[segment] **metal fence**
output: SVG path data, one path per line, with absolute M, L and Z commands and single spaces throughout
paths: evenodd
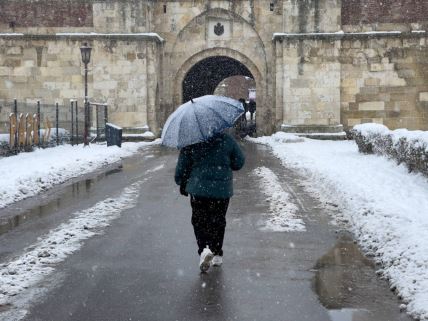
M 89 113 L 90 113 L 89 120 L 92 125 L 91 129 L 92 131 L 92 136 L 94 136 L 97 141 L 104 141 L 106 138 L 106 125 L 108 122 L 108 104 L 90 102 L 89 105 L 90 106 Z
M 0 155 L 4 155 L 15 154 L 19 152 L 31 150 L 35 147 L 50 147 L 62 144 L 80 144 L 84 142 L 85 116 L 85 110 L 83 102 L 75 100 L 71 100 L 68 106 L 56 104 L 47 104 L 39 101 L 29 102 L 21 102 L 17 100 L 9 101 L 4 101 L 0 100 Z M 88 122 L 90 129 L 88 136 L 89 142 L 100 141 L 105 140 L 105 125 L 108 120 L 108 108 L 106 104 L 90 103 L 88 111 Z

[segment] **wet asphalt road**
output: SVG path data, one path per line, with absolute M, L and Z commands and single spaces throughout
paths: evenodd
M 69 212 L 88 207 L 134 182 L 148 171 L 164 163 L 164 168 L 156 172 L 142 187 L 137 206 L 124 212 L 103 234 L 87 240 L 81 250 L 56 267 L 56 272 L 43 283 L 50 290 L 35 301 L 24 320 L 84 320 L 91 321 L 136 320 L 183 321 L 204 320 L 363 321 L 385 321 L 412 320 L 398 310 L 400 303 L 388 289 L 388 284 L 376 276 L 374 264 L 362 255 L 350 236 L 331 224 L 329 214 L 335 208 L 321 203 L 303 191 L 298 175 L 282 167 L 266 147 L 245 142 L 243 146 L 247 156 L 245 169 L 235 174 L 235 195 L 232 199 L 227 216 L 228 222 L 225 239 L 223 267 L 211 269 L 208 274 L 199 274 L 197 249 L 190 221 L 190 200 L 179 195 L 173 176 L 177 153 L 157 146 L 146 149 L 138 156 L 125 160 L 122 167 L 63 187 L 62 191 L 42 199 L 28 201 L 22 206 L 30 208 L 32 203 L 41 202 L 42 206 L 34 207 L 37 215 L 0 237 L 0 260 L 4 261 L 35 241 L 39 236 L 68 218 Z M 293 201 L 299 206 L 307 231 L 283 233 L 260 231 L 260 222 L 268 211 L 268 203 L 259 189 L 258 178 L 250 172 L 258 166 L 267 166 L 280 178 L 284 189 L 293 195 Z

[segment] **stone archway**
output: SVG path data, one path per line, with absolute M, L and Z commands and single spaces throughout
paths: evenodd
M 169 65 L 165 70 L 170 71 L 165 75 L 168 80 L 166 91 L 168 106 L 165 114 L 166 118 L 183 100 L 183 92 L 182 83 L 189 71 L 199 62 L 209 57 L 226 57 L 234 59 L 246 67 L 250 72 L 256 82 L 257 92 L 257 104 L 258 134 L 269 134 L 273 128 L 272 116 L 274 117 L 275 107 L 271 100 L 270 77 L 268 73 L 268 63 L 265 45 L 257 31 L 251 23 L 235 12 L 221 8 L 210 8 L 191 19 L 180 29 L 174 42 L 166 46 L 167 58 L 165 62 Z M 227 31 L 222 36 L 216 35 L 213 26 L 220 23 Z
M 251 75 L 250 77 L 254 79 L 256 83 L 257 93 L 257 97 L 256 101 L 259 115 L 263 113 L 264 105 L 263 103 L 266 96 L 266 83 L 257 67 L 248 57 L 237 51 L 227 48 L 214 48 L 210 49 L 204 50 L 194 55 L 184 62 L 182 66 L 179 69 L 174 79 L 173 102 L 176 109 L 183 101 L 183 83 L 186 77 L 193 67 L 205 59 L 220 57 L 225 57 L 222 59 L 229 59 L 241 65 L 248 70 Z M 264 123 L 263 118 L 259 117 L 258 129 L 263 128 Z
M 258 68 L 248 57 L 237 51 L 227 48 L 214 48 L 210 49 L 204 50 L 192 56 L 184 62 L 177 72 L 174 79 L 173 98 L 173 103 L 176 107 L 183 102 L 183 89 L 182 84 L 190 70 L 196 65 L 202 61 L 209 58 L 218 57 L 230 58 L 232 60 L 242 65 L 250 72 L 251 76 L 256 82 L 256 86 L 258 91 L 257 98 L 257 105 L 262 106 L 263 99 L 266 93 L 264 86 L 265 82 Z
M 245 65 L 238 61 L 232 58 L 224 56 L 213 56 L 204 59 L 195 64 L 187 73 L 182 83 L 182 101 L 183 103 L 193 98 L 209 94 L 213 94 L 216 88 L 221 81 L 229 77 L 238 75 L 250 77 L 254 79 L 254 77 Z

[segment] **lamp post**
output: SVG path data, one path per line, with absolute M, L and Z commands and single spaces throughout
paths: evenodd
M 85 146 L 89 145 L 88 137 L 89 129 L 89 108 L 88 87 L 88 65 L 90 61 L 92 48 L 86 43 L 85 42 L 81 48 L 80 47 L 81 53 L 82 61 L 85 66 L 85 84 L 84 109 L 85 113 L 84 118 L 84 144 Z

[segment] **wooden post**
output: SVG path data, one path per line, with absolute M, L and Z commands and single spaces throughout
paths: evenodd
M 21 147 L 25 146 L 25 133 L 26 127 L 24 115 L 22 113 L 19 115 L 18 132 L 18 143 L 19 147 Z
M 33 129 L 32 127 L 33 135 L 33 141 L 35 145 L 39 145 L 39 121 L 38 114 L 34 114 L 33 117 Z
M 32 146 L 33 142 L 33 132 L 32 134 L 33 128 L 33 120 L 32 116 L 28 113 L 26 115 L 26 146 Z
M 15 142 L 17 127 L 17 123 L 16 114 L 12 113 L 10 113 L 9 118 L 9 146 L 11 150 L 15 148 Z

